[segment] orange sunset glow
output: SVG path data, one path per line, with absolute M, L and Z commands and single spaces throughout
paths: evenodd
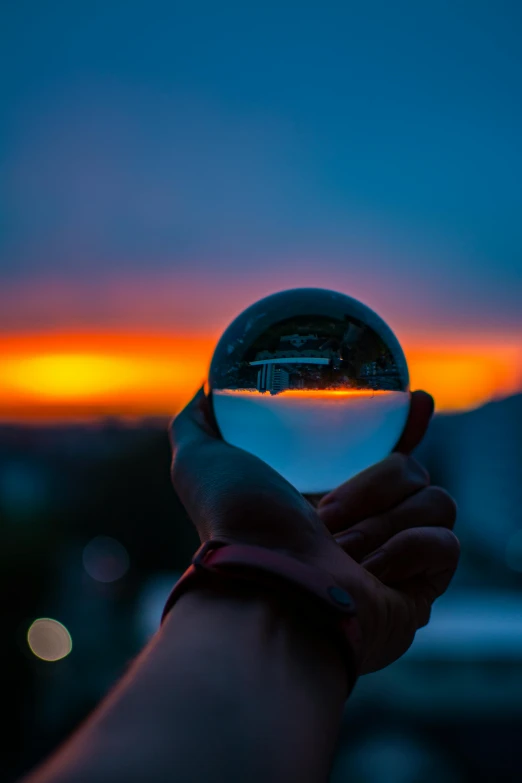
M 0 418 L 4 421 L 33 421 L 92 419 L 107 416 L 171 416 L 188 400 L 205 378 L 217 335 L 100 333 L 80 334 L 38 334 L 0 335 Z M 522 348 L 516 343 L 475 337 L 470 341 L 403 340 L 411 374 L 411 389 L 423 388 L 433 393 L 438 411 L 454 411 L 474 408 L 490 400 L 517 392 L 522 388 Z
M 374 397 L 380 395 L 388 395 L 393 392 L 385 390 L 361 389 L 285 389 L 277 394 L 278 398 L 289 398 L 324 399 L 330 397 Z M 231 390 L 227 389 L 224 393 L 228 395 L 233 395 L 237 393 L 243 395 L 250 392 L 256 395 L 260 393 L 256 389 L 242 390 Z

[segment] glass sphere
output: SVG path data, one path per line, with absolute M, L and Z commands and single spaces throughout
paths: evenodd
M 304 494 L 325 493 L 388 455 L 399 440 L 407 419 L 409 408 L 409 378 L 405 356 L 394 334 L 379 316 L 364 304 L 344 294 L 324 289 L 304 288 L 280 292 L 260 300 L 241 313 L 225 331 L 214 352 L 209 373 L 209 386 L 215 417 L 222 436 L 228 442 L 252 453 L 267 463 Z

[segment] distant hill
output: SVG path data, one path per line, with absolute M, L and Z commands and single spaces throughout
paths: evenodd
M 522 528 L 522 393 L 508 398 L 489 403 L 478 409 L 461 414 L 437 415 L 424 442 L 415 454 L 426 466 L 432 475 L 432 482 L 444 486 L 456 499 L 459 509 L 457 532 L 462 539 L 472 541 L 489 561 L 504 565 L 506 545 L 512 535 Z

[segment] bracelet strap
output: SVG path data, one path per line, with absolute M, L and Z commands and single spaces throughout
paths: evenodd
M 212 538 L 203 544 L 196 552 L 189 567 L 175 585 L 168 598 L 162 616 L 162 622 L 178 598 L 190 588 L 208 580 L 208 576 L 214 577 L 219 583 L 241 581 L 268 588 L 277 595 L 282 592 L 298 594 L 301 599 L 307 595 L 324 616 L 329 618 L 344 648 L 344 657 L 349 669 L 350 691 L 360 670 L 362 641 L 361 629 L 356 614 L 356 607 L 352 596 L 326 572 L 302 562 L 293 557 L 266 548 L 243 544 L 237 544 Z

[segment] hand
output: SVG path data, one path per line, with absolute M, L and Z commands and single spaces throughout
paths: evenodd
M 356 599 L 363 636 L 363 673 L 380 669 L 402 655 L 411 644 L 417 629 L 428 622 L 431 604 L 447 587 L 457 564 L 459 552 L 458 541 L 451 531 L 455 520 L 455 505 L 443 490 L 429 486 L 429 475 L 410 457 L 400 451 L 360 474 L 324 498 L 317 510 L 286 480 L 257 457 L 225 442 L 219 437 L 210 405 L 202 389 L 173 422 L 170 431 L 173 450 L 172 479 L 176 490 L 203 541 L 216 537 L 276 549 L 329 572 Z M 413 393 L 409 421 L 399 447 L 404 453 L 414 447 L 423 436 L 432 412 L 430 395 Z M 384 555 L 377 560 L 369 557 L 378 553 Z M 347 529 L 361 535 L 349 537 Z

